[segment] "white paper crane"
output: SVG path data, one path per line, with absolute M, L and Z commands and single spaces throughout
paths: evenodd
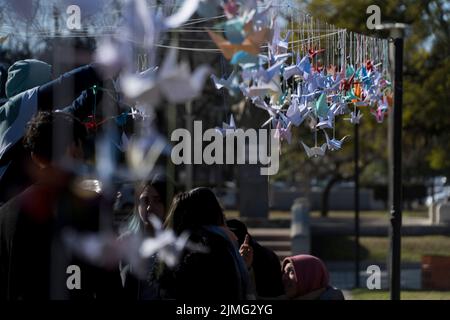
M 309 158 L 314 157 L 323 157 L 325 154 L 327 147 L 327 143 L 324 143 L 321 147 L 317 147 L 317 146 L 311 148 L 309 147 L 301 141 L 301 143 L 306 153 Z

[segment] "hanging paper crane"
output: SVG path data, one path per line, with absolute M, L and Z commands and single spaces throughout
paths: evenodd
M 327 143 L 322 144 L 321 148 L 316 146 L 311 148 L 306 145 L 302 140 L 301 143 L 306 153 L 309 158 L 314 157 L 323 157 L 325 154 L 327 147 Z
M 359 110 L 358 110 L 350 113 L 351 118 L 344 118 L 344 120 L 349 121 L 350 121 L 351 124 L 359 124 L 360 120 L 362 117 L 363 116 Z
M 234 69 L 233 71 L 229 76 L 229 77 L 225 79 L 223 78 L 219 78 L 213 74 L 211 75 L 211 79 L 212 79 L 216 89 L 220 89 L 224 88 L 228 90 L 229 93 L 233 96 L 238 95 L 236 94 L 240 91 L 239 84 L 237 77 L 237 73 Z
M 237 129 L 235 123 L 233 115 L 231 113 L 229 124 L 228 124 L 224 122 L 223 121 L 222 128 L 216 127 L 216 130 L 225 136 L 226 135 L 232 134 Z
M 328 149 L 332 151 L 340 150 L 342 147 L 343 142 L 345 141 L 348 136 L 344 136 L 342 139 L 338 140 L 333 137 L 333 139 L 329 139 L 329 137 L 326 131 L 324 129 L 324 133 L 326 138 Z
M 311 49 L 308 50 L 309 56 L 312 60 L 317 54 L 322 53 L 326 50 L 324 49 L 319 49 L 317 50 Z

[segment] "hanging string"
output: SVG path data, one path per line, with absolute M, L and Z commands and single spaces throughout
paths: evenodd
M 317 135 L 318 129 L 314 129 L 314 133 L 315 147 L 318 147 L 318 137 Z

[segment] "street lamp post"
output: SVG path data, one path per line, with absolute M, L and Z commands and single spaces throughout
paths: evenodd
M 390 261 L 389 265 L 390 269 L 389 275 L 390 279 L 390 296 L 391 300 L 400 300 L 401 280 L 400 282 L 401 270 L 401 236 L 402 214 L 402 122 L 402 103 L 403 85 L 402 81 L 403 65 L 403 36 L 406 25 L 401 23 L 391 23 L 375 26 L 379 30 L 389 30 L 392 41 L 393 39 L 395 68 L 394 69 L 394 105 L 391 132 L 389 144 L 389 156 L 390 182 L 391 186 L 390 191 L 390 202 L 391 207 L 390 216 Z
M 359 217 L 360 209 L 359 196 L 360 192 L 359 187 L 359 125 L 357 122 L 354 126 L 354 195 L 355 217 L 355 264 L 355 287 L 358 288 L 360 287 L 360 279 L 359 275 L 360 267 L 360 251 L 359 247 L 360 239 L 360 223 Z

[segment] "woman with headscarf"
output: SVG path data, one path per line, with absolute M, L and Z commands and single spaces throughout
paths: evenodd
M 344 300 L 343 292 L 331 286 L 329 282 L 329 274 L 323 262 L 317 257 L 309 255 L 296 255 L 284 259 L 282 265 L 282 280 L 285 290 L 285 296 L 287 299 L 298 300 Z

